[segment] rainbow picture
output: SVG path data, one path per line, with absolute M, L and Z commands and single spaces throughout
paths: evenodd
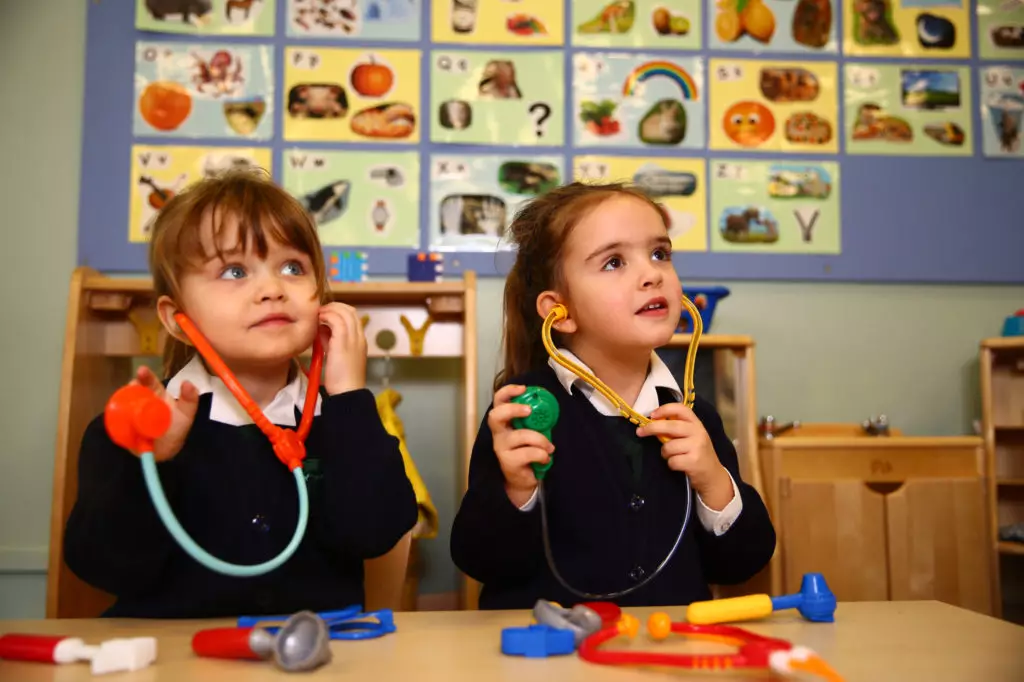
M 678 65 L 667 61 L 650 61 L 636 67 L 625 80 L 622 91 L 624 96 L 631 96 L 638 84 L 654 77 L 662 76 L 672 79 L 679 86 L 685 100 L 698 100 L 697 86 L 690 74 Z

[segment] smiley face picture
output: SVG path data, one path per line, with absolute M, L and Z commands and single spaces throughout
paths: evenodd
M 735 103 L 727 109 L 722 121 L 722 126 L 725 133 L 733 142 L 748 148 L 758 147 L 771 137 L 775 129 L 775 120 L 771 111 L 761 103 L 752 101 L 743 101 Z

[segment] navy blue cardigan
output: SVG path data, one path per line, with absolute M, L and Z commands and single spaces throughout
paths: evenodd
M 578 390 L 569 396 L 548 366 L 507 382 L 545 387 L 558 398 L 561 416 L 552 434 L 555 449 L 545 485 L 552 550 L 559 573 L 576 589 L 590 593 L 608 593 L 628 588 L 657 568 L 675 541 L 685 512 L 685 476 L 669 469 L 660 454 L 661 443 L 654 437 L 642 438 L 643 461 L 636 481 L 620 438 L 636 438 L 635 433 L 623 433 L 620 422 L 633 429 L 624 418 L 602 416 Z M 458 568 L 482 584 L 479 603 L 481 609 L 530 609 L 539 597 L 569 605 L 583 600 L 561 587 L 547 565 L 542 544 L 540 504 L 523 513 L 508 499 L 489 428 L 483 421 L 471 457 L 468 488 L 455 519 L 451 537 L 451 554 Z M 637 591 L 615 601 L 623 606 L 680 605 L 711 598 L 709 584 L 739 584 L 754 576 L 769 562 L 775 548 L 776 534 L 759 493 L 740 478 L 736 452 L 713 405 L 698 397 L 693 409 L 711 437 L 717 455 L 737 483 L 742 499 L 742 512 L 733 525 L 720 537 L 704 529 L 696 515 L 697 497 L 692 493 L 690 524 L 675 556 L 656 579 Z M 661 405 L 673 400 L 667 391 L 658 390 Z
M 310 498 L 310 516 L 305 538 L 287 563 L 265 575 L 247 578 L 227 577 L 201 566 L 177 545 L 158 517 L 145 486 L 139 459 L 111 442 L 100 415 L 86 428 L 79 458 L 78 497 L 66 525 L 64 549 L 67 566 L 84 581 L 115 595 L 118 600 L 105 616 L 160 618 L 203 618 L 292 613 L 301 609 L 330 610 L 363 603 L 363 560 L 384 554 L 416 523 L 418 510 L 414 492 L 406 475 L 397 440 L 383 428 L 371 391 L 363 389 L 323 398 L 321 414 L 314 418 L 306 443 L 307 457 L 304 466 Z M 199 545 L 222 560 L 244 564 L 260 563 L 276 556 L 290 541 L 299 515 L 294 475 L 276 457 L 266 436 L 255 425 L 237 426 L 210 421 L 211 394 L 201 395 L 197 414 L 182 451 L 172 460 L 158 464 L 161 482 L 179 522 Z

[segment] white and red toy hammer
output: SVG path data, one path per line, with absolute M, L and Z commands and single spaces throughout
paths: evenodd
M 25 634 L 8 634 L 0 636 L 0 659 L 58 664 L 91 662 L 91 673 L 95 675 L 125 671 L 135 671 L 149 666 L 156 658 L 157 650 L 156 639 L 152 637 L 110 639 L 97 645 L 88 645 L 80 638 L 61 636 Z

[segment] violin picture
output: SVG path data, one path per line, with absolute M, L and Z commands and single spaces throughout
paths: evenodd
M 152 208 L 158 211 L 162 209 L 170 199 L 174 197 L 176 193 L 175 190 L 159 187 L 150 176 L 140 176 L 139 180 L 139 184 L 148 186 L 151 190 L 147 197 L 147 201 Z

